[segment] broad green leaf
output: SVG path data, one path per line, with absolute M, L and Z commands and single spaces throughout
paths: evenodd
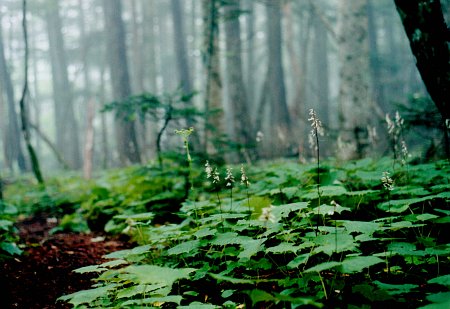
M 166 284 L 153 284 L 155 285 L 149 284 L 140 284 L 138 285 L 137 285 L 126 288 L 121 289 L 117 294 L 117 298 L 127 298 L 143 294 L 147 294 L 153 291 L 166 287 Z
M 99 265 L 89 265 L 91 266 L 82 267 L 74 270 L 74 272 L 82 274 L 84 273 L 95 272 L 102 272 L 108 269 L 109 268 L 103 267 L 102 267 Z
M 252 304 L 253 306 L 259 302 L 273 301 L 277 299 L 272 295 L 269 293 L 262 290 L 256 289 L 255 289 L 248 292 L 247 292 L 252 302 Z
M 432 195 L 420 198 L 403 199 L 399 200 L 393 200 L 382 203 L 378 205 L 378 208 L 384 211 L 389 211 L 393 213 L 401 213 L 407 210 L 411 205 L 425 202 L 433 199 L 437 196 Z
M 432 294 L 427 296 L 427 300 L 431 301 L 434 304 L 430 304 L 419 308 L 432 309 L 448 309 L 450 306 L 450 292 L 439 292 L 441 293 Z
M 174 282 L 181 279 L 189 278 L 190 273 L 196 270 L 192 268 L 174 269 L 167 267 L 163 267 L 152 265 L 133 265 L 122 269 L 122 272 L 129 276 L 123 277 L 129 279 L 136 283 L 141 284 L 163 284 L 169 287 L 171 287 Z
M 290 252 L 296 253 L 299 249 L 300 248 L 292 243 L 284 242 L 283 242 L 278 245 L 273 247 L 271 247 L 266 249 L 266 252 L 271 252 L 277 254 L 283 253 Z
M 297 268 L 298 266 L 307 262 L 309 258 L 309 253 L 305 253 L 305 254 L 300 255 L 295 258 L 287 264 L 287 267 L 292 268 Z
M 0 242 L 0 249 L 4 250 L 6 252 L 11 255 L 21 255 L 23 251 L 18 247 L 16 243 L 10 242 Z
M 272 211 L 273 215 L 277 218 L 283 218 L 288 217 L 291 212 L 297 212 L 304 209 L 307 209 L 308 207 L 309 202 L 297 202 L 299 203 L 294 203 L 279 205 L 274 207 Z
M 349 234 L 354 232 L 359 233 L 370 235 L 372 235 L 374 232 L 379 230 L 381 225 L 380 223 L 371 222 L 359 221 L 352 221 L 346 220 L 344 221 L 338 221 L 336 222 L 342 223 L 345 228 Z
M 191 240 L 189 241 L 185 241 L 171 248 L 167 251 L 168 255 L 177 255 L 192 252 L 193 250 L 197 250 L 200 245 L 200 240 Z
M 340 186 L 321 186 L 319 190 L 321 198 L 322 197 L 335 197 L 343 195 L 347 193 L 347 191 L 344 187 Z M 299 197 L 303 199 L 309 199 L 309 200 L 318 198 L 319 196 L 317 192 L 317 190 L 312 190 L 311 192 L 304 194 L 299 194 Z
M 217 230 L 216 229 L 212 229 L 208 227 L 203 227 L 205 228 L 200 228 L 199 230 L 194 233 L 194 236 L 198 238 L 203 238 L 203 237 L 215 235 L 217 232 Z
M 254 280 L 246 279 L 235 278 L 227 276 L 224 276 L 219 274 L 209 273 L 210 276 L 220 282 L 221 281 L 229 282 L 233 284 L 253 284 L 257 281 Z
M 339 262 L 332 261 L 330 262 L 325 262 L 310 268 L 304 271 L 305 272 L 319 272 L 340 266 L 342 264 Z
M 151 245 L 142 245 L 144 246 L 139 246 L 132 249 L 129 249 L 117 251 L 111 253 L 104 256 L 104 258 L 111 259 L 125 259 L 130 256 L 135 255 L 139 255 L 145 253 L 149 251 L 151 247 Z
M 7 231 L 13 226 L 13 222 L 9 220 L 7 220 L 1 219 L 0 222 L 0 229 L 2 229 L 6 231 Z
M 108 292 L 116 288 L 116 284 L 110 284 L 105 286 L 99 287 L 92 289 L 79 291 L 71 294 L 60 297 L 58 300 L 64 301 L 68 302 L 76 307 L 82 304 L 89 304 L 93 305 L 93 302 L 98 299 L 103 297 L 107 297 Z
M 218 234 L 217 238 L 213 239 L 210 243 L 213 245 L 224 246 L 232 244 L 242 244 L 250 240 L 251 240 L 251 238 L 247 236 L 239 236 L 237 233 L 233 232 L 228 232 L 224 233 Z
M 428 283 L 433 283 L 442 285 L 450 287 L 450 274 L 441 276 L 428 280 Z
M 341 271 L 344 273 L 351 273 L 360 272 L 365 268 L 384 262 L 383 260 L 377 257 L 371 256 L 358 256 L 356 257 L 351 257 L 344 260 L 341 264 Z
M 193 302 L 188 305 L 180 306 L 177 307 L 177 309 L 213 309 L 220 308 L 220 307 L 215 305 L 202 303 L 198 302 Z
M 167 295 L 169 296 L 159 297 L 153 297 L 140 299 L 130 300 L 123 303 L 122 306 L 138 305 L 143 304 L 147 304 L 145 305 L 151 304 L 155 305 L 157 307 L 161 307 L 162 304 L 169 303 L 177 303 L 179 306 L 183 298 L 179 295 Z
M 419 287 L 418 285 L 412 284 L 387 284 L 376 280 L 372 282 L 379 288 L 386 291 L 388 294 L 392 295 L 396 295 L 408 293 L 412 290 Z
M 249 259 L 253 256 L 259 252 L 264 248 L 263 244 L 266 239 L 266 238 L 262 239 L 251 239 L 242 243 L 241 246 L 244 250 L 239 253 L 238 257 L 240 260 L 245 259 Z
M 325 215 L 330 216 L 337 212 L 339 214 L 343 211 L 350 211 L 351 209 L 347 207 L 337 206 L 325 205 L 327 204 L 323 204 L 311 210 L 310 214 L 315 214 L 319 213 L 321 215 Z
M 314 250 L 315 254 L 316 253 L 322 252 L 328 255 L 330 255 L 335 252 L 339 253 L 346 251 L 355 251 L 357 248 L 357 244 L 351 235 L 344 233 L 339 233 L 337 234 L 331 233 L 324 235 L 319 235 L 311 240 L 315 242 L 317 246 Z

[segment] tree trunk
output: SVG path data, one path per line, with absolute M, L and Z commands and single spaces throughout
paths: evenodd
M 122 16 L 122 6 L 120 0 L 103 0 L 103 6 L 105 18 L 105 31 L 107 38 L 107 45 L 110 74 L 114 99 L 120 102 L 131 95 L 131 90 L 125 42 L 125 31 Z M 116 118 L 115 129 L 118 153 L 119 153 L 119 159 L 122 165 L 129 163 L 140 163 L 140 155 L 135 126 L 135 122 L 124 118 L 119 115 Z
M 240 160 L 244 159 L 246 154 L 246 148 L 253 143 L 254 133 L 249 112 L 247 103 L 242 71 L 241 47 L 239 18 L 240 10 L 240 0 L 233 0 L 224 5 L 225 31 L 225 39 L 227 56 L 226 59 L 226 69 L 228 84 L 228 88 L 230 107 L 232 113 L 233 125 L 233 140 L 237 143 L 240 150 L 239 156 Z
M 282 55 L 281 8 L 281 4 L 278 0 L 266 3 L 267 21 L 268 73 L 267 71 L 268 87 L 266 94 L 268 98 L 271 110 L 271 123 L 273 146 L 273 153 L 275 156 L 286 154 L 291 141 L 292 136 L 290 136 L 291 130 L 291 121 L 287 104 L 284 77 Z
M 339 9 L 340 27 L 340 34 L 338 39 L 340 67 L 339 75 L 340 81 L 338 114 L 341 138 L 342 142 L 346 145 L 345 149 L 338 149 L 338 155 L 343 159 L 362 157 L 366 147 L 363 134 L 367 131 L 367 126 L 370 122 L 370 105 L 368 75 L 369 70 L 368 53 L 368 38 L 367 29 L 368 25 L 366 4 L 366 0 L 354 0 L 350 1 L 341 1 Z
M 217 0 L 202 0 L 204 36 L 203 59 L 206 72 L 205 107 L 206 114 L 205 125 L 205 140 L 206 150 L 208 154 L 218 155 L 219 150 L 214 144 L 212 137 L 218 138 L 224 132 L 222 104 L 222 83 L 220 71 L 219 46 L 219 27 L 218 23 L 219 11 L 219 4 Z M 212 109 L 213 113 L 211 114 Z
M 442 11 L 440 1 L 436 0 L 419 0 L 415 1 L 405 0 L 394 0 L 406 33 L 409 39 L 412 52 L 416 59 L 416 65 L 420 73 L 428 92 L 442 116 L 444 120 L 450 119 L 450 31 L 445 22 Z
M 59 13 L 59 5 L 57 0 L 49 0 L 46 12 L 46 17 L 52 72 L 52 80 L 55 111 L 56 144 L 59 150 L 70 164 L 72 168 L 77 169 L 81 167 L 81 161 L 80 146 L 78 132 L 78 127 L 75 116 L 73 104 L 73 96 L 71 86 L 68 79 L 67 62 L 62 32 L 62 25 Z
M 62 32 L 62 25 L 59 13 L 59 6 L 57 0 L 50 0 L 47 7 L 46 14 L 50 52 L 52 72 L 53 93 L 55 102 L 55 117 L 56 139 L 56 144 L 59 150 L 70 164 L 72 168 L 77 168 L 81 167 L 81 160 L 78 131 L 78 126 L 75 117 L 73 102 L 72 90 L 69 82 L 67 68 L 67 63 Z
M 39 161 L 33 147 L 31 143 L 31 139 L 27 115 L 25 98 L 26 99 L 28 91 L 28 42 L 27 21 L 26 17 L 27 9 L 27 4 L 26 0 L 23 0 L 22 5 L 22 25 L 24 37 L 25 52 L 24 55 L 24 83 L 21 98 L 19 102 L 20 112 L 21 125 L 21 129 L 30 158 L 32 170 L 39 184 L 45 185 L 44 179 L 41 172 Z
M 5 153 L 6 161 L 11 165 L 10 168 L 13 168 L 12 164 L 15 160 L 20 171 L 26 171 L 26 164 L 23 152 L 17 115 L 15 105 L 14 91 L 10 75 L 8 70 L 5 56 L 1 23 L 1 17 L 0 19 L 0 89 L 6 94 L 6 98 L 8 114 L 7 121 L 5 145 Z

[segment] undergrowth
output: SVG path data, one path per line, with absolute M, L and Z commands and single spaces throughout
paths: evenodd
M 393 185 L 387 193 L 382 173 L 392 168 L 392 159 L 384 158 L 377 160 L 368 159 L 343 163 L 330 161 L 321 163 L 320 168 L 315 164 L 301 164 L 291 161 L 262 162 L 250 167 L 234 167 L 218 166 L 208 162 L 210 178 L 203 169 L 205 163 L 189 165 L 189 177 L 186 181 L 186 166 L 170 162 L 170 168 L 163 170 L 152 166 L 131 168 L 109 172 L 91 182 L 58 180 L 48 190 L 53 202 L 40 201 L 45 196 L 30 189 L 24 196 L 25 187 L 9 187 L 6 192 L 8 202 L 22 209 L 33 205 L 63 216 L 59 229 L 104 229 L 108 232 L 128 234 L 136 244 L 135 248 L 107 254 L 108 262 L 77 269 L 78 273 L 94 272 L 98 274 L 91 289 L 63 296 L 59 300 L 71 303 L 77 308 L 130 308 L 153 307 L 204 308 L 258 308 L 337 307 L 344 306 L 357 308 L 398 304 L 405 307 L 448 308 L 450 304 L 450 236 L 448 232 L 450 221 L 449 163 L 443 161 L 397 168 L 389 175 Z M 185 181 L 189 182 L 196 194 L 185 195 Z M 316 182 L 320 172 L 320 192 Z M 238 172 L 231 178 L 232 170 Z

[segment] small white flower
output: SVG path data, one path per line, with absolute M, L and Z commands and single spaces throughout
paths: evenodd
M 259 143 L 263 140 L 264 134 L 260 131 L 258 131 L 256 135 L 256 142 Z
M 232 168 L 230 167 L 228 167 L 226 171 L 226 178 L 225 176 L 226 185 L 227 187 L 231 187 L 235 181 L 234 177 L 232 173 Z
M 310 118 L 307 120 L 311 122 L 311 126 L 313 129 L 311 132 L 311 134 L 314 138 L 316 135 L 322 136 L 324 135 L 324 131 L 322 125 L 322 124 L 316 113 L 314 109 L 310 109 L 309 112 Z
M 394 183 L 393 179 L 389 176 L 390 174 L 389 172 L 385 171 L 384 173 L 383 171 L 383 176 L 381 177 L 381 181 L 383 185 L 383 186 L 386 190 L 390 191 L 394 189 Z
M 219 174 L 217 170 L 217 168 L 214 168 L 213 172 L 212 173 L 212 181 L 215 185 L 216 184 L 220 182 L 220 178 Z
M 266 207 L 262 209 L 262 213 L 259 217 L 258 220 L 265 222 L 269 222 L 275 223 L 276 221 L 276 219 L 272 212 L 272 211 L 274 207 L 273 205 L 268 206 L 270 207 Z
M 207 180 L 208 179 L 212 177 L 212 174 L 213 170 L 208 161 L 207 160 L 205 166 L 205 171 L 207 176 Z
M 242 164 L 241 167 L 241 184 L 245 185 L 247 188 L 250 184 L 248 178 L 245 172 L 244 166 Z
M 391 120 L 389 113 L 387 113 L 385 117 L 386 122 L 387 124 L 388 134 L 391 135 L 394 133 L 396 127 L 395 123 Z

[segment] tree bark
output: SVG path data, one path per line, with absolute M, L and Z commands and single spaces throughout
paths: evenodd
M 204 66 L 206 71 L 205 108 L 206 115 L 205 124 L 205 136 L 204 143 L 207 153 L 218 155 L 219 149 L 215 146 L 213 141 L 211 140 L 213 136 L 218 137 L 224 132 L 222 104 L 222 81 L 220 71 L 219 46 L 219 27 L 218 23 L 219 11 L 219 4 L 217 0 L 202 0 L 204 36 L 203 45 L 203 54 Z M 215 111 L 211 115 L 211 110 Z
M 282 42 L 281 21 L 282 17 L 281 12 L 281 5 L 280 1 L 272 1 L 266 3 L 267 21 L 267 37 L 268 59 L 268 71 L 267 71 L 268 85 L 267 94 L 271 110 L 271 132 L 273 141 L 277 147 L 271 147 L 274 151 L 273 155 L 281 155 L 287 153 L 287 149 L 290 144 L 291 121 L 287 104 L 282 56 Z
M 122 16 L 122 6 L 120 0 L 103 0 L 103 6 L 105 18 L 105 31 L 107 38 L 107 45 L 110 74 L 113 92 L 114 100 L 119 101 L 123 100 L 131 95 L 131 90 L 126 50 L 125 41 L 125 31 Z M 117 115 L 116 119 L 115 128 L 117 147 L 119 155 L 119 159 L 122 165 L 129 163 L 140 163 L 140 155 L 135 126 L 135 121 L 125 119 L 121 115 Z
M 73 95 L 68 75 L 66 54 L 62 32 L 62 24 L 59 12 L 59 5 L 58 0 L 49 0 L 46 11 L 46 17 L 52 73 L 52 80 L 55 111 L 56 144 L 59 150 L 70 164 L 72 168 L 77 169 L 81 167 L 81 160 L 80 145 L 78 131 L 78 126 L 75 115 L 73 104 Z
M 338 115 L 341 139 L 348 146 L 343 149 L 338 149 L 338 155 L 343 159 L 362 157 L 366 147 L 363 136 L 364 132 L 367 132 L 367 126 L 370 122 L 371 110 L 370 105 L 368 71 L 369 73 L 368 40 L 368 25 L 366 4 L 366 0 L 353 0 L 351 1 L 341 1 L 339 9 L 340 25 L 340 33 L 338 38 L 340 67 L 339 75 L 340 81 Z
M 24 57 L 24 83 L 21 98 L 19 102 L 21 122 L 21 129 L 30 158 L 32 170 L 39 184 L 45 185 L 44 179 L 42 175 L 38 158 L 31 143 L 31 138 L 29 128 L 25 101 L 28 91 L 28 42 L 27 21 L 26 17 L 27 9 L 27 4 L 26 0 L 23 0 L 22 5 L 22 24 L 24 39 L 25 50 Z
M 11 164 L 10 168 L 13 169 L 12 163 L 16 161 L 20 171 L 26 171 L 26 164 L 21 142 L 18 118 L 15 107 L 14 91 L 10 75 L 8 70 L 5 56 L 2 31 L 1 22 L 1 17 L 0 19 L 0 87 L 6 94 L 7 109 L 8 111 L 6 132 L 5 147 L 5 155 L 7 163 Z
M 450 31 L 445 22 L 440 2 L 439 0 L 419 0 L 415 1 L 403 0 L 394 0 L 398 12 L 409 40 L 411 49 L 416 59 L 416 65 L 420 73 L 428 92 L 442 116 L 444 120 L 450 119 Z
M 232 113 L 233 125 L 233 140 L 237 143 L 240 148 L 239 159 L 244 160 L 246 149 L 252 143 L 254 135 L 253 129 L 247 103 L 245 85 L 244 87 L 241 53 L 240 27 L 239 20 L 240 0 L 231 0 L 224 6 L 225 30 L 225 39 L 227 55 L 226 62 L 227 64 L 226 69 L 228 84 L 228 88 L 230 107 Z

